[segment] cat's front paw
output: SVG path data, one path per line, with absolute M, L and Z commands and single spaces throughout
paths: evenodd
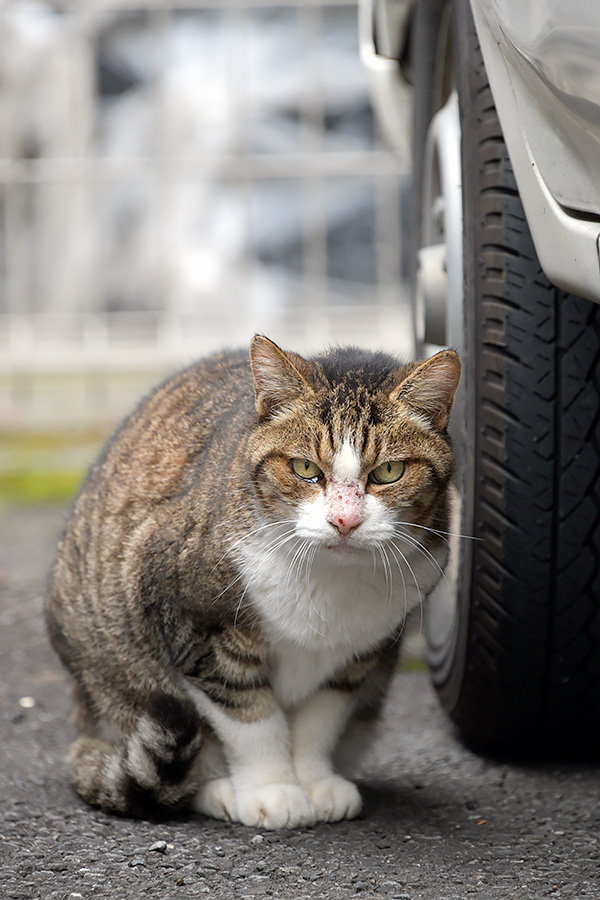
M 314 825 L 317 819 L 314 807 L 306 791 L 298 785 L 276 783 L 257 788 L 238 790 L 236 797 L 238 818 L 243 824 L 270 830 Z
M 352 819 L 358 815 L 362 806 L 361 796 L 356 786 L 351 782 L 336 774 L 332 774 L 326 777 L 304 785 L 316 811 L 318 821 L 334 822 L 344 819 Z
M 193 807 L 195 811 L 207 816 L 220 820 L 233 822 L 238 820 L 234 787 L 231 780 L 225 777 L 221 777 L 206 782 L 197 793 L 193 802 Z

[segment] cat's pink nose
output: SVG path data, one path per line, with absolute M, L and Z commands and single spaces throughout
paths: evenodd
M 346 536 L 360 524 L 360 516 L 356 515 L 351 516 L 347 515 L 342 516 L 338 515 L 329 519 L 330 522 L 342 535 Z
M 328 521 L 345 537 L 362 522 L 362 509 L 364 497 L 364 492 L 358 483 L 330 482 L 327 492 L 328 510 Z

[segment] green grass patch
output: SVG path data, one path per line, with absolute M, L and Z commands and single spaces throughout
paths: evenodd
M 401 654 L 398 669 L 399 672 L 420 672 L 427 671 L 427 664 L 425 660 L 420 658 L 404 657 Z
M 76 493 L 89 466 L 107 434 L 107 429 L 91 429 L 40 431 L 23 431 L 0 432 L 0 503 L 13 505 L 24 504 L 67 504 Z
M 80 485 L 84 474 L 82 470 L 72 471 L 13 471 L 6 473 L 0 473 L 0 501 L 10 505 L 29 504 L 41 505 L 48 504 L 61 504 L 68 503 L 76 493 Z
M 96 447 L 103 442 L 108 433 L 107 428 L 80 428 L 69 430 L 47 430 L 42 431 L 34 430 L 24 430 L 4 431 L 0 432 L 0 459 L 4 453 L 30 454 L 35 453 L 46 453 L 57 450 L 67 451 L 76 449 Z

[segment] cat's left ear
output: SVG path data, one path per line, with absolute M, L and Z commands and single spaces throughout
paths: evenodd
M 391 401 L 405 403 L 419 413 L 424 414 L 438 431 L 444 431 L 448 424 L 452 404 L 459 380 L 461 371 L 460 359 L 454 350 L 443 350 L 416 367 L 389 395 Z
M 256 335 L 250 345 L 250 359 L 256 399 L 256 409 L 259 416 L 264 417 L 274 413 L 304 393 L 313 393 L 312 388 L 291 359 L 272 341 L 261 335 Z M 297 362 L 301 363 L 302 359 L 294 354 Z

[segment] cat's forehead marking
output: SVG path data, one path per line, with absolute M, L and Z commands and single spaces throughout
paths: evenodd
M 333 461 L 333 469 L 334 477 L 340 481 L 354 481 L 358 479 L 361 469 L 361 458 L 350 436 L 346 436 L 340 449 L 335 453 Z

